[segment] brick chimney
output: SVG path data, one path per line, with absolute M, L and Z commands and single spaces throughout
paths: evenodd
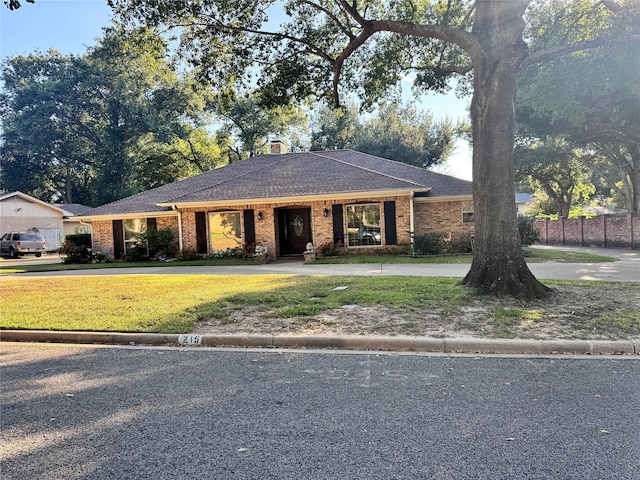
M 277 136 L 270 141 L 270 153 L 273 154 L 281 154 L 286 153 L 286 149 L 284 144 Z

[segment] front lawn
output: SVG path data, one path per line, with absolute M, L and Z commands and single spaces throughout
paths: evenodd
M 103 276 L 29 278 L 8 277 L 1 280 L 0 329 L 21 329 L 176 333 L 333 335 L 338 334 L 360 335 L 469 336 L 485 337 L 622 339 L 640 337 L 640 283 L 543 281 L 554 290 L 548 299 L 525 303 L 513 299 L 478 296 L 458 284 L 459 279 L 449 278 L 390 276 L 379 277 L 278 275 L 119 275 Z

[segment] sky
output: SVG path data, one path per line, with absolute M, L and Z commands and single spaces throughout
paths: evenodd
M 4 59 L 9 56 L 29 54 L 37 51 L 44 52 L 52 48 L 64 54 L 82 54 L 101 36 L 103 27 L 109 24 L 112 11 L 103 0 L 36 0 L 34 5 L 23 0 L 21 9 L 10 11 L 0 3 L 0 58 Z M 451 95 L 430 95 L 421 97 L 420 102 L 423 107 L 429 109 L 436 119 L 448 117 L 454 120 L 468 120 L 468 109 L 469 99 L 459 99 Z M 467 180 L 471 180 L 471 153 L 469 145 L 463 141 L 458 141 L 454 152 L 448 162 L 439 171 Z M 410 84 L 406 82 L 406 90 L 410 90 Z

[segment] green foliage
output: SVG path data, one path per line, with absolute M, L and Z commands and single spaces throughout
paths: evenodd
M 125 32 L 115 26 L 105 30 L 105 36 L 83 56 L 69 56 L 53 51 L 9 58 L 2 63 L 3 90 L 1 115 L 4 145 L 1 154 L 2 189 L 19 190 L 46 201 L 58 196 L 68 203 L 80 203 L 95 206 L 213 168 L 222 161 L 218 139 L 211 139 L 204 127 L 206 93 L 186 75 L 179 77 L 169 64 L 167 45 L 158 34 L 144 28 Z
M 92 252 L 91 247 L 84 244 L 77 244 L 68 239 L 60 245 L 59 254 L 63 259 L 63 264 L 82 264 L 91 263 L 92 259 Z
M 74 244 L 78 246 L 82 246 L 91 247 L 91 234 L 70 234 L 65 237 L 65 240 Z
M 592 181 L 592 171 L 584 164 L 584 158 L 588 152 L 569 143 L 565 139 L 557 137 L 548 137 L 543 141 L 539 141 L 530 137 L 523 133 L 516 145 L 515 154 L 515 170 L 516 180 L 523 182 L 528 181 L 530 187 L 535 193 L 536 200 L 533 208 L 536 214 L 554 214 L 567 218 L 572 207 L 587 204 L 591 197 L 596 191 Z M 524 131 L 525 127 L 520 130 Z
M 526 136 L 547 142 L 549 138 L 563 141 L 580 154 L 576 157 L 583 170 L 589 172 L 590 182 L 599 189 L 598 194 L 606 200 L 613 196 L 623 199 L 622 206 L 630 212 L 640 212 L 640 148 L 640 116 L 640 84 L 637 71 L 637 45 L 623 43 L 605 48 L 579 52 L 559 58 L 552 63 L 533 66 L 523 71 L 519 78 L 518 121 Z M 594 16 L 589 2 L 580 2 L 571 19 L 571 9 L 541 9 L 534 19 L 537 28 L 531 31 L 538 44 L 543 45 L 555 38 L 573 36 L 582 30 L 586 38 L 592 38 L 609 25 L 614 24 L 617 36 L 636 32 L 640 14 L 640 6 L 637 1 L 620 2 L 621 14 L 614 16 L 604 8 L 598 16 Z M 564 16 L 564 29 L 553 28 L 551 18 Z M 580 22 L 581 29 L 567 28 L 573 21 Z
M 270 135 L 277 135 L 291 150 L 295 150 L 303 141 L 303 137 L 307 136 L 307 115 L 302 109 L 289 102 L 285 105 L 265 106 L 260 95 L 255 93 L 245 95 L 234 100 L 222 98 L 216 103 L 216 111 L 223 121 L 223 131 L 236 140 L 235 145 L 229 147 L 230 161 L 242 160 L 260 153 L 266 153 Z
M 182 249 L 179 253 L 178 259 L 182 261 L 191 261 L 199 259 L 200 257 L 196 249 L 188 248 L 184 248 L 186 249 Z
M 449 120 L 436 122 L 428 112 L 419 110 L 411 104 L 402 104 L 395 102 L 384 103 L 368 117 L 360 114 L 354 105 L 337 109 L 333 109 L 327 106 L 320 107 L 317 111 L 312 130 L 312 150 L 326 150 L 347 148 L 425 168 L 440 163 L 448 158 L 454 147 L 454 140 L 459 127 Z
M 332 242 L 326 242 L 321 244 L 317 248 L 317 252 L 323 257 L 327 257 L 340 255 L 343 251 L 344 245 L 341 241 L 336 244 Z
M 414 235 L 414 253 L 417 255 L 431 255 L 443 253 L 447 248 L 447 244 L 444 239 L 445 235 L 441 233 L 426 233 L 428 234 Z
M 135 244 L 135 245 L 128 247 L 123 257 L 124 261 L 129 262 L 135 262 L 139 261 L 143 259 L 149 259 L 148 251 L 147 247 L 142 244 Z
M 518 215 L 518 230 L 520 238 L 521 244 L 528 246 L 533 244 L 539 240 L 539 233 L 534 226 L 535 217 L 520 215 Z
M 138 236 L 139 239 L 143 245 L 147 245 L 148 255 L 151 258 L 172 258 L 178 253 L 178 246 L 175 239 L 175 235 L 173 230 L 169 228 L 163 229 L 159 229 L 149 228 Z
M 470 234 L 466 234 L 451 241 L 449 247 L 449 252 L 458 254 L 471 253 L 472 251 L 472 242 Z

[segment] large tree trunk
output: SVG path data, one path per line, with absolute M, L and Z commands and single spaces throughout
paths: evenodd
M 483 49 L 483 58 L 474 58 L 474 92 L 471 108 L 471 115 L 473 138 L 473 182 L 475 233 L 475 245 L 473 263 L 462 283 L 482 293 L 513 296 L 524 299 L 540 298 L 548 295 L 549 289 L 537 281 L 526 265 L 518 233 L 514 180 L 514 141 L 516 78 L 521 63 L 527 54 L 527 48 L 522 38 L 524 24 L 522 16 L 528 1 L 518 0 L 477 2 L 474 31 Z

